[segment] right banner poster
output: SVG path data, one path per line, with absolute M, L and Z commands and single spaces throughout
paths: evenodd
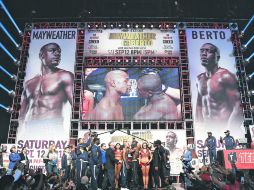
M 190 74 L 191 84 L 192 105 L 194 121 L 195 136 L 198 156 L 201 162 L 204 160 L 208 161 L 206 151 L 203 151 L 203 146 L 207 137 L 208 137 L 207 132 L 212 132 L 212 135 L 217 139 L 217 149 L 221 149 L 225 148 L 220 143 L 220 138 L 225 136 L 224 132 L 230 129 L 230 135 L 236 139 L 245 138 L 245 131 L 243 125 L 243 112 L 241 107 L 240 96 L 236 74 L 235 58 L 233 54 L 233 45 L 231 39 L 231 33 L 230 29 L 186 29 L 187 44 Z

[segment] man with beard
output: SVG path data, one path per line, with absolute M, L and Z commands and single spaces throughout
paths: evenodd
M 126 72 L 119 70 L 114 70 L 107 73 L 104 80 L 105 81 L 106 89 L 105 95 L 101 100 L 96 106 L 93 111 L 90 115 L 89 119 L 92 120 L 124 120 L 124 117 L 122 109 L 122 104 L 121 106 L 120 101 L 121 95 L 122 95 L 128 92 L 129 86 L 128 79 L 128 75 Z
M 157 73 L 149 73 L 144 75 L 138 79 L 137 90 L 138 88 L 138 94 L 140 97 L 147 98 L 147 104 L 140 108 L 140 109 L 134 116 L 134 120 L 170 120 L 177 119 L 177 108 L 175 103 L 169 96 L 164 93 L 162 89 L 162 85 L 160 77 Z
M 59 65 L 61 58 L 61 50 L 60 46 L 56 43 L 49 43 L 41 47 L 39 55 L 41 62 L 41 74 L 37 75 L 33 78 L 27 81 L 24 86 L 24 90 L 22 96 L 20 113 L 19 118 L 19 123 L 21 127 L 22 127 L 25 120 L 30 123 L 31 126 L 41 122 L 48 123 L 51 121 L 56 121 L 57 123 L 62 125 L 63 121 L 62 110 L 65 103 L 68 102 L 72 105 L 72 96 L 73 74 L 57 67 Z
M 224 68 L 219 67 L 218 63 L 220 59 L 220 52 L 217 46 L 210 43 L 206 43 L 201 46 L 200 52 L 201 64 L 205 68 L 205 72 L 198 75 L 197 78 L 197 87 L 198 93 L 196 109 L 196 122 L 203 122 L 207 124 L 217 122 L 221 124 L 225 124 L 228 126 L 222 125 L 229 128 L 238 127 L 240 126 L 242 121 L 242 117 L 240 105 L 239 93 L 237 87 L 237 81 L 235 76 L 231 72 Z
M 166 144 L 165 148 L 168 149 L 168 150 L 170 154 L 169 158 L 171 167 L 171 173 L 174 174 L 178 174 L 182 169 L 182 163 L 180 159 L 181 156 L 183 151 L 181 148 L 176 147 L 176 146 L 178 139 L 176 133 L 172 131 L 169 131 L 166 136 Z

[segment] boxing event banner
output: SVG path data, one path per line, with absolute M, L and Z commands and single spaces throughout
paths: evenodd
M 243 113 L 240 104 L 240 95 L 238 91 L 238 84 L 236 74 L 235 58 L 233 55 L 233 45 L 231 39 L 231 31 L 228 29 L 186 29 L 189 64 L 191 84 L 192 103 L 197 152 L 201 162 L 203 159 L 203 146 L 206 138 L 208 137 L 207 132 L 212 132 L 212 134 L 217 140 L 217 148 L 222 150 L 225 146 L 219 143 L 220 136 L 225 137 L 224 132 L 229 129 L 231 134 L 235 139 L 244 138 L 245 131 L 243 125 Z M 206 150 L 205 157 L 207 157 Z
M 156 121 L 161 120 L 165 121 L 174 120 L 179 120 L 182 118 L 181 107 L 178 68 L 116 68 L 112 69 L 104 68 L 86 68 L 85 73 L 84 90 L 82 106 L 82 117 L 84 120 L 111 121 L 116 121 L 120 120 L 128 121 L 139 120 Z
M 31 160 L 30 166 L 34 168 L 44 166 L 42 158 L 45 156 L 50 144 L 54 143 L 59 151 L 59 159 L 61 156 L 61 151 L 67 144 L 69 137 L 69 131 L 71 114 L 72 94 L 74 74 L 75 55 L 76 47 L 77 29 L 33 29 L 31 32 L 31 39 L 29 51 L 29 55 L 26 68 L 26 75 L 24 81 L 24 88 L 21 100 L 21 107 L 19 117 L 19 125 L 17 137 L 17 142 L 18 148 L 27 147 L 30 153 L 29 157 Z
M 252 149 L 243 149 L 241 150 L 224 150 L 224 156 L 225 168 L 228 169 L 232 169 L 232 163 L 235 163 L 236 168 L 239 169 L 254 169 L 254 150 Z
M 181 171 L 182 173 L 182 163 L 180 159 L 183 153 L 183 149 L 186 144 L 186 131 L 184 130 L 134 130 L 130 131 L 130 135 L 126 134 L 128 132 L 125 130 L 117 130 L 113 133 L 110 131 L 96 130 L 98 131 L 92 131 L 98 133 L 98 138 L 100 138 L 100 143 L 106 143 L 107 147 L 109 142 L 119 143 L 122 145 L 124 140 L 127 140 L 130 145 L 133 140 L 134 139 L 140 143 L 141 144 L 144 142 L 148 142 L 149 146 L 150 148 L 151 146 L 151 150 L 153 153 L 154 148 L 152 144 L 155 140 L 161 140 L 162 144 L 162 146 L 169 150 L 170 154 L 171 175 L 176 175 L 180 174 Z M 79 130 L 79 138 L 84 138 L 86 142 L 87 139 L 88 140 L 89 135 L 89 131 L 85 130 L 81 130 L 80 132 Z
M 85 34 L 85 56 L 89 57 L 94 56 L 154 56 L 179 57 L 179 48 L 178 29 L 86 29 Z

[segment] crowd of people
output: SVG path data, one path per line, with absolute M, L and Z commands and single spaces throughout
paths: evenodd
M 66 189 L 86 190 L 90 189 L 94 190 L 105 189 L 128 189 L 135 190 L 163 188 L 166 189 L 175 189 L 172 185 L 172 178 L 170 175 L 170 150 L 163 146 L 161 141 L 157 140 L 152 143 L 144 142 L 141 144 L 134 137 L 130 143 L 127 139 L 124 139 L 122 144 L 113 142 L 105 143 L 101 143 L 99 137 L 91 135 L 85 142 L 84 138 L 79 138 L 77 146 L 69 145 L 64 148 L 64 153 L 60 159 L 55 145 L 51 144 L 48 151 L 42 159 L 45 164 L 46 174 L 44 174 L 42 169 L 35 170 L 29 169 L 29 159 L 27 155 L 27 148 L 23 147 L 18 154 L 16 146 L 11 146 L 9 157 L 9 164 L 8 169 L 1 168 L 1 174 L 0 185 L 1 189 Z M 180 179 L 182 183 L 182 187 L 186 189 L 231 189 L 235 190 L 242 189 L 246 190 L 254 188 L 254 172 L 250 170 L 242 171 L 237 169 L 232 162 L 232 170 L 227 170 L 216 161 L 216 153 L 209 151 L 211 161 L 210 165 L 205 166 L 194 172 L 191 164 L 193 152 L 191 146 L 186 146 L 183 151 L 181 158 L 183 166 L 183 171 L 180 175 Z M 210 149 L 214 148 L 213 134 L 209 132 L 205 145 Z M 223 142 L 227 143 L 227 138 L 231 137 L 227 132 Z M 61 167 L 59 164 L 61 160 Z
M 45 163 L 46 175 L 43 174 L 42 170 L 35 172 L 29 169 L 29 159 L 26 154 L 27 150 L 24 146 L 20 154 L 14 145 L 10 151 L 9 160 L 10 160 L 8 168 L 5 172 L 2 170 L 3 177 L 0 184 L 7 186 L 17 184 L 33 189 L 35 186 L 40 189 L 55 188 L 75 189 L 90 189 L 96 190 L 101 189 L 150 189 L 154 187 L 170 187 L 170 178 L 169 150 L 163 147 L 161 141 L 157 140 L 153 143 L 145 142 L 141 144 L 133 138 L 132 142 L 128 142 L 125 138 L 122 144 L 110 142 L 106 145 L 105 143 L 100 143 L 100 139 L 96 137 L 90 137 L 85 143 L 83 138 L 78 139 L 77 147 L 69 145 L 64 148 L 64 153 L 60 160 L 58 156 L 58 152 L 55 145 L 51 144 L 48 151 L 43 158 L 43 162 Z M 33 178 L 33 183 L 27 179 L 29 176 Z M 8 177 L 10 183 L 4 183 Z M 61 159 L 61 166 L 59 167 L 58 163 Z

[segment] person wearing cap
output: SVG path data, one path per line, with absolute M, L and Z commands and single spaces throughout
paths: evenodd
M 65 180 L 63 181 L 69 180 L 70 174 L 71 165 L 72 159 L 70 152 L 70 147 L 68 146 L 67 145 L 64 149 L 64 153 L 61 159 L 61 164 L 62 170 L 64 174 L 63 180 Z
M 21 160 L 20 156 L 17 152 L 16 146 L 12 146 L 10 150 L 11 154 L 10 152 L 9 158 L 9 162 L 10 160 L 8 167 L 9 171 L 11 172 L 14 168 L 19 162 Z
M 206 138 L 204 147 L 208 147 L 208 155 L 209 153 L 210 164 L 211 164 L 215 161 L 217 157 L 216 152 L 216 145 L 217 147 L 216 139 L 213 135 L 212 137 L 212 132 L 208 132 L 208 138 Z
M 91 180 L 91 184 L 92 190 L 97 190 L 98 188 L 98 181 L 99 169 L 102 163 L 102 156 L 100 148 L 98 145 L 100 144 L 100 139 L 96 137 L 93 140 L 93 144 L 91 148 L 91 153 L 89 162 L 90 164 Z
M 154 140 L 154 145 L 155 149 L 153 155 L 153 159 L 154 175 L 155 185 L 158 187 L 163 187 L 165 186 L 165 182 L 166 180 L 165 175 L 167 159 L 165 148 L 161 145 L 161 141 L 160 140 L 156 140 L 155 142 Z M 161 180 L 161 184 L 160 182 Z
M 236 144 L 234 138 L 230 135 L 230 131 L 228 130 L 227 130 L 224 132 L 226 136 L 222 139 L 222 137 L 220 137 L 220 142 L 224 144 L 227 151 L 228 150 L 233 150 L 235 148 Z
M 77 176 L 77 184 L 80 184 L 81 180 L 82 177 L 86 175 L 86 172 L 89 161 L 88 153 L 85 145 L 83 144 L 79 144 L 77 151 L 77 156 L 76 163 L 77 173 L 76 178 Z

